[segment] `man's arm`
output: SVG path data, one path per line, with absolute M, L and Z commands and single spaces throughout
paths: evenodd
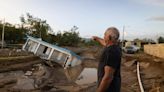
M 105 92 L 105 89 L 106 91 L 112 81 L 113 79 L 113 75 L 115 71 L 115 69 L 113 69 L 113 68 L 109 66 L 105 66 L 104 69 L 105 74 L 104 75 L 97 90 L 97 92 Z
M 92 39 L 100 43 L 101 45 L 106 46 L 106 44 L 104 40 L 105 39 L 100 38 L 96 36 L 93 36 Z

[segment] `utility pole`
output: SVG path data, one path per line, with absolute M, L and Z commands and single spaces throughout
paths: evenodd
M 2 43 L 1 47 L 3 50 L 4 42 L 4 36 L 5 24 L 5 17 L 4 20 L 2 32 L 2 39 L 1 43 Z
M 123 26 L 123 31 L 122 42 L 122 48 L 124 45 L 124 36 L 125 26 Z

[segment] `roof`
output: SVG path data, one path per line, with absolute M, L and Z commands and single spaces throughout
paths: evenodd
M 70 54 L 79 58 L 81 57 L 77 55 L 73 52 L 65 48 L 64 48 L 54 45 L 51 44 L 41 40 L 42 39 L 31 37 L 33 36 L 28 36 L 27 35 L 28 39 L 34 40 L 32 41 L 38 42 L 49 47 L 54 48 L 59 51 L 63 52 L 67 52 L 65 53 Z

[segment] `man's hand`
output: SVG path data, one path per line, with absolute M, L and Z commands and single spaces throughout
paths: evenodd
M 92 40 L 96 40 L 95 41 L 100 37 L 94 36 L 92 36 Z
M 92 40 L 94 40 L 100 43 L 101 45 L 106 46 L 105 40 L 97 36 L 92 36 Z

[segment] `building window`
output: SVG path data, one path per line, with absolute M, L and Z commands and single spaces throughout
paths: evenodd
M 48 48 L 49 47 L 45 47 L 43 53 L 45 54 Z

